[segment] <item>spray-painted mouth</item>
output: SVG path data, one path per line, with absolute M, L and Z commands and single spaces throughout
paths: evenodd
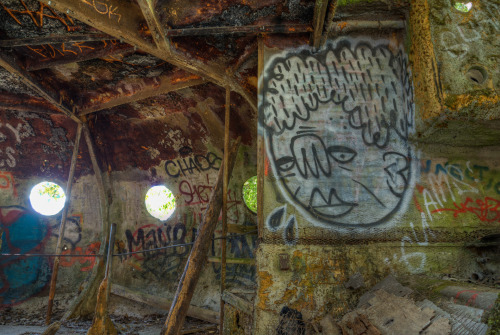
M 339 198 L 335 189 L 331 188 L 329 192 L 328 198 L 324 196 L 320 189 L 314 188 L 311 194 L 311 200 L 310 198 L 309 208 L 317 215 L 325 217 L 333 218 L 345 215 L 349 213 L 354 207 L 359 204 L 355 203 L 347 202 Z

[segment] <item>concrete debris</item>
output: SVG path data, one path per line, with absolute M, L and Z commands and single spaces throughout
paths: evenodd
M 349 279 L 344 285 L 346 288 L 356 290 L 365 286 L 364 279 L 361 273 L 357 272 L 356 273 L 349 277 Z
M 393 275 L 388 275 L 385 279 L 378 283 L 369 291 L 362 296 L 361 297 L 358 303 L 358 307 L 365 305 L 374 295 L 374 291 L 381 290 L 399 297 L 407 297 L 414 292 L 413 290 L 400 284 Z
M 322 330 L 322 334 L 327 335 L 325 334 L 332 335 L 341 335 L 341 332 L 339 327 L 331 314 L 327 314 L 320 322 L 320 323 Z

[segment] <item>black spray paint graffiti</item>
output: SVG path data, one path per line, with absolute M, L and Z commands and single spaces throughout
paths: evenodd
M 257 240 L 256 236 L 244 235 L 232 235 L 230 234 L 228 238 L 228 248 L 227 257 L 234 258 L 254 258 L 253 250 L 255 250 Z M 247 285 L 251 286 L 255 285 L 255 279 L 256 269 L 254 265 L 240 264 L 226 264 L 226 281 L 229 283 L 233 283 L 239 285 Z M 215 241 L 223 241 L 221 240 L 212 240 L 211 252 L 212 256 L 220 256 L 220 245 Z M 212 267 L 217 279 L 220 279 L 221 269 L 220 263 L 212 263 Z
M 127 230 L 125 231 L 128 249 L 120 250 L 118 252 L 131 252 L 143 250 L 148 250 L 163 247 L 192 242 L 196 233 L 193 228 L 191 241 L 186 242 L 187 232 L 186 227 L 183 223 L 178 223 L 173 226 L 165 224 L 161 226 L 151 224 L 140 227 L 134 232 Z M 124 256 L 123 260 L 133 257 L 135 260 L 140 262 L 141 270 L 145 273 L 151 273 L 158 279 L 176 278 L 182 270 L 182 266 L 185 259 L 189 252 L 189 246 L 181 246 L 165 249 L 152 251 L 141 254 L 136 254 L 128 256 Z
M 295 245 L 299 238 L 298 228 L 295 216 L 293 215 L 287 218 L 286 211 L 286 204 L 285 206 L 279 207 L 273 210 L 269 215 L 266 222 L 267 227 L 270 231 L 275 232 L 281 229 L 283 230 L 283 241 L 288 245 Z
M 342 39 L 319 53 L 304 50 L 277 56 L 266 67 L 259 115 L 266 132 L 267 151 L 274 171 L 281 181 L 280 187 L 288 199 L 321 223 L 331 225 L 365 227 L 380 224 L 393 216 L 407 200 L 412 179 L 414 161 L 408 139 L 413 126 L 413 93 L 405 57 L 401 50 L 395 55 L 385 43 L 370 41 L 351 42 Z
M 205 155 L 194 155 L 193 157 L 177 159 L 178 160 L 169 160 L 165 162 L 165 171 L 169 176 L 174 178 L 193 174 L 195 172 L 199 173 L 203 171 L 207 171 L 212 169 L 217 170 L 220 168 L 222 159 L 212 152 L 209 152 Z M 184 156 L 190 154 L 192 151 L 192 149 L 188 147 L 184 147 L 179 150 L 180 154 Z

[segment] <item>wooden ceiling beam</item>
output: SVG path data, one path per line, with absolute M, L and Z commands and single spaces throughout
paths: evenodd
M 87 96 L 95 96 L 90 99 L 98 102 L 91 105 L 84 106 L 79 114 L 81 116 L 122 105 L 146 99 L 152 97 L 180 90 L 186 88 L 202 84 L 206 81 L 195 75 L 190 75 L 188 74 L 184 77 L 179 77 L 177 74 L 158 77 L 153 83 L 150 79 L 147 84 L 147 82 L 142 79 L 138 79 L 133 82 L 127 81 L 122 82 L 124 88 L 120 87 L 120 83 L 114 86 L 112 91 L 120 93 L 110 98 L 107 91 L 101 94 L 97 93 L 87 92 Z M 132 94 L 129 93 L 125 87 L 141 87 Z
M 223 87 L 229 86 L 231 90 L 241 94 L 253 109 L 257 111 L 257 97 L 249 91 L 242 87 L 236 79 L 227 73 L 224 65 L 211 62 L 205 62 L 194 59 L 191 55 L 177 51 L 172 48 L 168 51 L 157 48 L 150 36 L 140 7 L 134 2 L 129 2 L 125 5 L 120 0 L 109 0 L 99 3 L 98 7 L 92 2 L 85 1 L 63 0 L 54 1 L 46 0 L 39 1 L 78 20 L 118 39 L 122 39 L 127 43 L 135 46 L 152 55 L 180 68 L 197 75 Z
M 61 96 L 57 96 L 53 93 L 47 90 L 27 71 L 19 66 L 16 61 L 13 57 L 6 54 L 0 53 L 0 66 L 4 67 L 7 71 L 14 75 L 18 76 L 26 85 L 35 91 L 61 111 L 68 117 L 75 121 L 78 125 L 82 121 L 76 116 L 74 112 L 75 108 L 70 106 L 64 102 Z
M 105 40 L 110 40 L 114 38 L 106 34 L 100 33 L 91 33 L 87 34 L 55 35 L 43 37 L 26 38 L 16 39 L 10 39 L 0 40 L 0 48 L 7 48 L 23 46 L 27 46 L 49 44 L 66 43 L 85 42 L 89 42 Z
M 153 1 L 149 0 L 136 0 L 148 25 L 149 29 L 158 49 L 162 50 L 166 52 L 170 52 L 170 42 L 164 31 L 160 21 L 156 14 L 154 6 Z
M 325 45 L 326 41 L 328 38 L 328 34 L 332 31 L 334 23 L 333 21 L 334 19 L 338 3 L 338 0 L 330 0 L 330 2 L 328 8 L 328 12 L 326 20 L 326 25 L 325 30 L 321 37 L 320 44 L 321 47 Z
M 328 0 L 316 0 L 313 17 L 313 33 L 311 34 L 311 38 L 310 45 L 317 49 L 320 45 L 321 38 L 325 21 L 325 18 L 328 6 Z
M 187 36 L 223 35 L 240 34 L 248 34 L 248 35 L 264 33 L 279 33 L 288 34 L 314 32 L 310 24 L 283 24 L 281 25 L 259 25 L 237 26 L 202 27 L 198 28 L 167 29 L 165 32 L 168 37 Z

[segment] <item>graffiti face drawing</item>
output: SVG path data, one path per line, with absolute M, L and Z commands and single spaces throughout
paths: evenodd
M 412 155 L 407 136 L 413 125 L 413 110 L 412 91 L 404 57 L 400 51 L 396 56 L 387 46 L 363 42 L 353 46 L 344 40 L 314 55 L 306 50 L 274 58 L 266 69 L 264 80 L 260 117 L 266 131 L 266 145 L 271 164 L 286 197 L 313 218 L 329 225 L 354 226 L 373 226 L 383 222 L 397 212 L 408 191 L 412 170 Z

